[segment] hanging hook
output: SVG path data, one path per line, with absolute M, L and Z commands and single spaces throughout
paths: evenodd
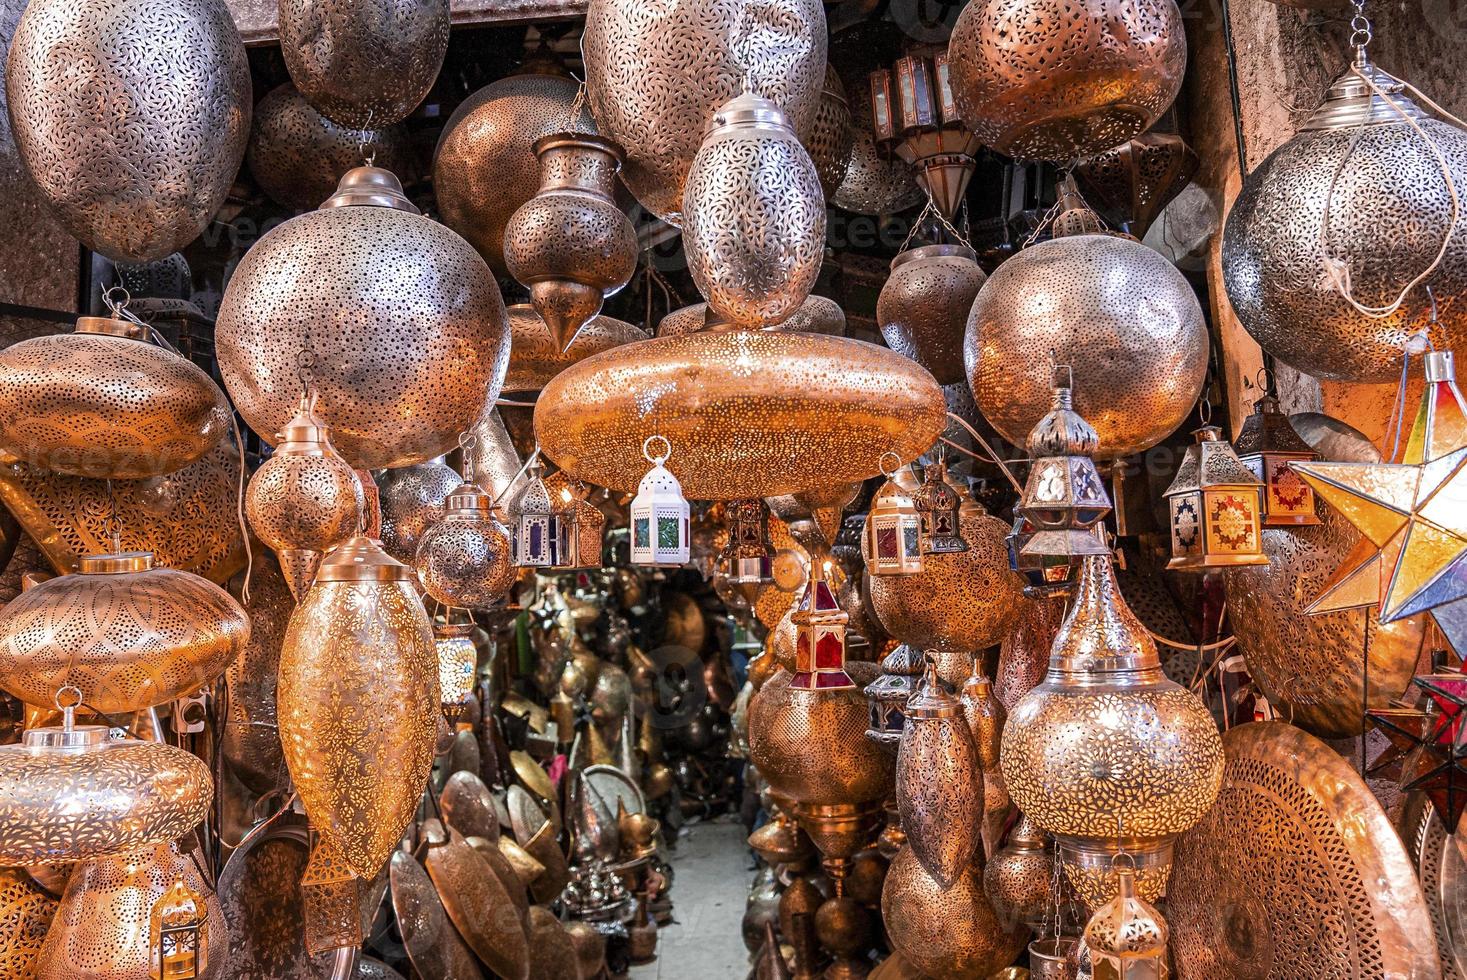
M 670 458 L 672 451 L 670 441 L 660 434 L 655 434 L 644 440 L 642 451 L 645 459 L 657 466 L 663 465 Z M 651 453 L 650 447 L 658 439 L 666 448 L 666 452 L 659 457 L 654 457 Z

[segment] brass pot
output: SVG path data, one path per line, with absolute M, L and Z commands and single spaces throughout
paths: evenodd
M 253 429 L 268 439 L 288 423 L 298 403 L 302 357 L 308 359 L 310 380 L 319 397 L 317 409 L 341 455 L 357 468 L 397 467 L 430 459 L 453 449 L 497 395 L 509 360 L 509 334 L 502 299 L 486 265 L 467 243 L 443 225 L 419 215 L 389 171 L 362 166 L 345 174 L 336 195 L 319 208 L 274 227 L 244 255 L 228 284 L 217 319 L 216 338 L 220 370 L 237 409 Z M 385 261 L 390 269 L 413 269 L 410 283 L 383 273 Z M 311 268 L 311 275 L 290 276 L 280 270 Z
M 239 654 L 249 640 L 249 620 L 241 606 L 224 590 L 193 573 L 154 567 L 151 552 L 88 556 L 82 560 L 79 573 L 51 578 L 23 592 L 0 611 L 0 686 L 30 704 L 51 705 L 63 687 L 76 686 L 89 708 L 106 713 L 138 711 L 174 700 L 212 683 Z
M 775 496 L 874 476 L 884 451 L 909 460 L 928 448 L 943 427 L 944 404 L 940 388 L 925 370 L 888 350 L 858 341 L 810 334 L 736 331 L 644 341 L 591 357 L 562 372 L 545 387 L 535 408 L 535 431 L 545 454 L 583 481 L 633 493 L 646 470 L 640 447 L 651 434 L 664 435 L 674 449 L 668 465 L 690 499 L 727 499 Z
M 816 333 L 843 337 L 847 330 L 847 319 L 840 305 L 827 297 L 811 294 L 784 320 L 765 329 L 787 332 Z M 710 316 L 708 303 L 700 302 L 669 312 L 658 324 L 657 337 L 673 337 L 706 329 L 713 330 L 729 328 L 716 314 Z
M 993 972 L 1011 963 L 1022 949 L 1027 930 L 1017 924 L 1006 926 L 998 920 L 983 889 L 982 872 L 974 866 L 961 873 L 951 887 L 945 888 L 927 872 L 910 847 L 903 847 L 891 862 L 882 896 L 882 913 L 893 950 L 924 975 L 959 980 L 984 980 Z
M 323 562 L 314 585 L 291 618 L 281 653 L 277 697 L 280 732 L 288 767 L 313 826 L 333 844 L 350 870 L 368 881 L 382 868 L 412 819 L 432 767 L 440 705 L 438 660 L 430 623 L 410 579 L 411 571 L 388 556 L 373 539 L 357 536 L 339 547 Z
M 404 125 L 386 125 L 377 119 L 367 131 L 340 125 L 321 113 L 288 81 L 271 90 L 257 105 L 245 160 L 256 183 L 274 201 L 292 211 L 312 210 L 331 195 L 342 174 L 361 164 L 364 150 L 372 155 L 375 164 L 400 175 L 408 185 L 416 179 L 421 168 L 409 132 Z
M 972 305 L 987 276 L 977 264 L 974 250 L 958 245 L 925 245 L 903 251 L 892 260 L 891 273 L 878 296 L 876 320 L 888 347 L 926 367 L 941 385 L 963 382 L 963 338 Z
M 578 83 L 555 68 L 541 63 L 539 70 L 502 78 L 471 94 L 450 116 L 436 146 L 433 171 L 435 196 L 445 224 L 471 243 L 499 276 L 508 275 L 504 257 L 505 229 L 511 215 L 534 196 L 540 185 L 540 169 L 532 146 L 542 137 L 569 129 L 579 132 L 597 132 L 587 105 L 572 114 Z
M 867 699 L 858 687 L 826 691 L 791 688 L 792 674 L 781 669 L 757 691 L 750 705 L 750 757 L 772 789 L 803 804 L 830 805 L 874 802 L 883 798 L 889 791 L 893 780 L 893 759 L 879 745 L 864 737 L 868 719 Z
M 635 229 L 613 200 L 616 177 L 622 161 L 622 149 L 613 142 L 592 134 L 558 133 L 543 137 L 533 145 L 541 167 L 541 184 L 537 193 L 511 216 L 505 230 L 504 255 L 509 273 L 530 291 L 532 306 L 548 326 L 558 351 L 565 351 L 584 325 L 601 311 L 603 299 L 623 289 L 637 268 L 638 250 Z
M 1015 619 L 1022 601 L 1023 579 L 1010 569 L 1004 540 L 1010 526 L 971 504 L 959 518 L 959 534 L 968 546 L 964 552 L 924 555 L 921 573 L 898 576 L 871 576 L 869 596 L 876 616 L 884 630 L 899 642 L 927 651 L 940 651 L 966 655 L 999 642 Z M 953 681 L 960 682 L 969 670 L 971 659 L 965 659 Z
M 171 841 L 110 857 L 100 857 L 80 863 L 72 875 L 36 963 L 35 980 L 149 980 L 150 915 L 156 902 L 180 879 L 191 890 L 206 897 L 207 921 L 201 938 L 206 965 L 199 978 L 213 980 L 224 975 L 229 963 L 229 931 L 217 896 L 200 871 L 201 855 L 186 856 Z
M 409 565 L 414 562 L 419 543 L 425 532 L 443 518 L 445 502 L 463 483 L 462 477 L 440 458 L 389 470 L 378 477 L 377 484 L 381 515 L 381 539 L 384 550 L 401 562 Z
M 143 328 L 126 320 L 104 317 L 80 317 L 75 333 L 35 337 L 0 350 L 0 453 L 35 467 L 70 475 L 106 479 L 140 479 L 170 474 L 203 457 L 230 429 L 230 413 L 222 391 L 202 369 L 172 351 L 149 342 Z
M 15 141 L 22 163 L 48 207 L 72 236 L 118 263 L 141 264 L 163 258 L 194 240 L 222 207 L 246 149 L 252 107 L 250 71 L 244 46 L 226 5 L 210 0 L 46 0 L 27 5 L 11 40 L 6 87 Z
M 1422 616 L 1382 624 L 1364 608 L 1313 615 L 1304 612 L 1359 541 L 1361 536 L 1336 509 L 1320 505 L 1318 525 L 1263 529 L 1260 539 L 1269 564 L 1228 570 L 1227 607 L 1230 620 L 1249 673 L 1283 718 L 1321 738 L 1352 738 L 1363 732 L 1366 707 L 1386 707 L 1406 690 L 1415 671 L 1423 639 Z M 1369 704 L 1365 701 L 1364 671 L 1368 671 Z
M 562 349 L 539 313 L 530 304 L 512 304 L 507 309 L 512 339 L 509 365 L 503 389 L 504 394 L 538 392 L 558 373 L 585 358 L 622 345 L 648 339 L 647 334 L 632 324 L 607 316 L 594 316 L 583 325 L 567 348 Z
M 973 306 L 964 342 L 968 377 L 979 409 L 1004 438 L 1019 446 L 1051 407 L 1051 364 L 1070 364 L 1075 367 L 1074 409 L 1095 427 L 1100 439 L 1096 459 L 1112 459 L 1149 449 L 1177 428 L 1194 406 L 1207 371 L 1209 341 L 1203 316 L 1193 288 L 1169 261 L 1135 241 L 1110 235 L 1083 234 L 1058 237 L 1031 247 L 1003 264 L 985 284 Z M 1042 308 L 1045 315 L 1036 319 L 1029 311 Z
M 811 292 L 824 258 L 826 218 L 825 203 L 815 167 L 778 104 L 746 91 L 724 104 L 714 114 L 689 170 L 682 200 L 683 243 L 692 280 L 719 319 L 743 327 L 760 328 L 781 322 L 793 313 Z
M 953 28 L 948 50 L 953 98 L 965 122 L 985 144 L 1010 157 L 1067 162 L 1101 153 L 1144 132 L 1170 107 L 1181 86 L 1188 56 L 1180 12 L 1174 0 L 1147 0 L 1134 4 L 1103 4 L 1077 7 L 1055 2 L 1021 5 L 1003 0 L 984 0 L 964 8 Z
M 797 132 L 804 134 L 817 112 L 825 70 L 827 34 L 823 6 L 816 0 L 771 0 L 752 15 L 741 7 L 707 2 L 650 7 L 638 0 L 594 0 L 587 9 L 583 45 L 589 105 L 604 135 L 620 144 L 628 153 L 622 178 L 644 208 L 678 226 L 685 183 L 706 126 L 717 108 L 736 95 L 746 78 L 753 91 L 775 99 L 790 116 Z
M 277 8 L 281 52 L 290 76 L 301 93 L 326 116 L 351 129 L 390 125 L 403 120 L 423 101 L 437 77 L 448 47 L 450 25 L 449 0 L 412 0 L 408 2 L 364 2 L 356 0 L 281 0 Z
M 1317 377 L 1367 382 L 1391 382 L 1399 375 L 1403 346 L 1412 334 L 1429 326 L 1436 349 L 1460 348 L 1465 338 L 1460 298 L 1467 287 L 1467 236 L 1460 223 L 1449 228 L 1454 207 L 1436 157 L 1401 115 L 1377 95 L 1349 68 L 1330 86 L 1320 107 L 1247 177 L 1227 218 L 1222 237 L 1222 271 L 1230 302 L 1244 328 L 1269 354 Z M 1456 125 L 1429 117 L 1401 89 L 1399 81 L 1363 62 L 1359 67 L 1413 120 L 1443 157 L 1457 187 L 1467 186 L 1467 135 Z M 1344 263 L 1352 295 L 1366 306 L 1388 305 L 1408 282 L 1430 265 L 1446 233 L 1449 237 L 1441 266 L 1420 287 L 1409 290 L 1399 308 L 1384 317 L 1365 316 L 1348 303 L 1322 271 L 1325 254 Z M 1434 296 L 1441 325 L 1427 323 Z
M 944 691 L 933 663 L 928 664 L 925 684 L 909 698 L 904 713 L 906 721 L 897 756 L 895 797 L 909 846 L 924 868 L 943 888 L 951 888 L 960 874 L 964 874 L 980 852 L 984 783 L 979 754 L 960 700 Z

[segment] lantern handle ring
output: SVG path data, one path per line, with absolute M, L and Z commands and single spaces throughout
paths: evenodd
M 887 450 L 881 454 L 878 460 L 878 466 L 881 472 L 888 480 L 893 479 L 901 466 L 901 458 L 895 451 Z M 889 470 L 885 461 L 890 456 L 895 462 Z
M 642 451 L 645 459 L 657 466 L 665 464 L 672 454 L 672 448 L 669 440 L 660 434 L 655 434 L 644 440 Z M 654 456 L 650 448 L 654 442 L 659 440 L 666 448 L 666 452 L 658 456 Z
M 1113 870 L 1117 869 L 1123 857 L 1126 862 L 1126 866 L 1130 872 L 1134 874 L 1138 869 L 1134 856 L 1122 846 L 1111 858 L 1111 866 Z
M 1074 374 L 1072 365 L 1055 363 L 1051 355 L 1051 383 L 1056 387 L 1064 387 L 1072 390 L 1074 387 Z M 1066 378 L 1065 384 L 1061 385 L 1055 380 L 1062 370 L 1065 374 Z

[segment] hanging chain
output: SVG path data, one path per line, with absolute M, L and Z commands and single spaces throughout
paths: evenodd
M 375 109 L 369 109 L 368 117 L 362 129 L 358 130 L 358 141 L 357 145 L 358 151 L 366 166 L 371 167 L 375 166 L 376 147 L 376 133 L 370 127 Z
M 1351 0 L 1354 12 L 1350 24 L 1352 31 L 1349 45 L 1362 55 L 1373 39 L 1371 24 L 1365 13 L 1365 0 Z

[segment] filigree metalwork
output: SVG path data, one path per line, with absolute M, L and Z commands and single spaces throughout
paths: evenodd
M 1096 459 L 1111 459 L 1149 449 L 1176 429 L 1196 403 L 1207 370 L 1209 343 L 1204 317 L 1193 288 L 1169 261 L 1134 240 L 1108 235 L 1084 234 L 1057 238 L 1031 246 L 1000 266 L 979 294 L 969 317 L 964 348 L 968 379 L 980 411 L 1006 439 L 1019 446 L 1050 407 L 1053 363 L 1070 364 L 1075 368 L 1074 409 L 1094 426 L 1100 438 Z
M 815 165 L 825 199 L 829 200 L 844 182 L 853 152 L 854 136 L 852 128 L 852 114 L 846 91 L 833 65 L 827 65 L 824 84 L 814 117 L 802 141 Z
M 1224 738 L 1227 761 L 1218 802 L 1198 825 L 1179 839 L 1168 897 L 1172 953 L 1183 976 L 1371 977 L 1440 975 L 1430 918 L 1406 851 L 1383 810 L 1349 762 L 1324 743 L 1282 722 L 1263 722 L 1234 727 Z
M 529 304 L 512 304 L 507 309 L 512 339 L 509 365 L 503 388 L 503 393 L 538 392 L 559 372 L 588 357 L 625 344 L 648 339 L 647 334 L 633 324 L 607 316 L 595 316 L 585 323 L 567 348 L 560 347 L 542 317 Z
M 392 854 L 390 866 L 390 889 L 393 907 L 407 953 L 415 971 L 421 976 L 452 978 L 456 980 L 482 980 L 483 976 L 469 948 L 450 923 L 428 873 L 411 855 L 399 850 Z
M 900 740 L 895 773 L 895 797 L 910 847 L 928 873 L 945 888 L 952 886 L 959 875 L 965 873 L 981 849 L 984 779 L 979 754 L 959 701 L 943 689 L 934 665 L 929 664 L 926 684 L 908 700 L 904 712 L 906 723 Z
M 496 396 L 508 363 L 509 335 L 502 299 L 485 263 L 464 240 L 439 223 L 395 207 L 360 205 L 327 208 L 299 216 L 271 230 L 246 253 L 230 280 L 218 315 L 216 338 L 221 373 L 241 415 L 268 442 L 285 427 L 299 405 L 301 356 L 309 358 L 311 382 L 319 397 L 317 411 L 339 452 L 357 468 L 397 467 L 429 459 L 451 450 Z
M 847 320 L 844 312 L 836 302 L 826 297 L 811 294 L 786 319 L 765 329 L 787 332 L 802 332 L 844 336 L 847 329 Z M 658 323 L 657 337 L 671 337 L 717 327 L 709 322 L 708 303 L 697 303 L 670 312 Z
M 47 203 L 69 233 L 116 262 L 140 264 L 162 258 L 194 240 L 222 206 L 246 149 L 252 107 L 250 73 L 244 46 L 223 0 L 41 0 L 26 6 L 11 43 L 5 81 L 19 157 Z
M 1021 923 L 1000 922 L 984 890 L 981 869 L 975 864 L 960 874 L 949 888 L 928 873 L 910 846 L 903 846 L 892 861 L 882 891 L 881 910 L 892 948 L 925 976 L 971 979 L 986 978 L 1013 961 L 1022 949 L 1027 930 Z
M 889 214 L 905 210 L 924 200 L 924 193 L 917 182 L 914 168 L 895 153 L 887 153 L 876 144 L 869 98 L 859 97 L 850 102 L 852 148 L 844 180 L 829 199 L 831 203 L 855 213 L 873 215 Z
M 757 93 L 779 104 L 789 115 L 797 133 L 806 133 L 818 109 L 825 69 L 827 36 L 823 6 L 816 0 L 716 0 L 650 5 L 639 0 L 592 0 L 587 11 L 583 42 L 589 103 L 603 133 L 628 151 L 623 179 L 644 207 L 674 224 L 680 223 L 684 183 L 713 111 L 738 94 L 745 78 Z
M 892 259 L 891 272 L 878 297 L 877 322 L 888 347 L 922 364 L 943 385 L 963 382 L 963 338 L 974 299 L 987 278 L 971 249 L 953 245 L 926 245 L 904 251 Z
M 1149 0 L 1127 5 L 1085 5 L 1056 0 L 1035 3 L 1022 0 L 984 0 L 966 6 L 955 23 L 948 49 L 953 95 L 964 120 L 985 144 L 1011 157 L 1066 162 L 1103 152 L 1144 132 L 1172 103 L 1180 89 L 1188 57 L 1180 12 L 1174 0 Z
M 168 702 L 213 682 L 238 655 L 249 638 L 249 621 L 242 607 L 226 591 L 195 574 L 152 566 L 151 554 L 83 558 L 81 573 L 47 580 L 24 592 L 0 611 L 0 686 L 30 704 L 52 705 L 63 686 L 76 686 L 90 708 L 107 713 L 136 711 Z
M 34 978 L 37 958 L 58 907 L 58 900 L 38 885 L 24 868 L 0 868 L 0 975 L 17 980 L 30 980 Z
M 400 122 L 420 104 L 436 79 L 447 50 L 450 30 L 450 0 L 280 0 L 278 18 L 281 54 L 299 92 L 328 117 L 354 130 Z
M 377 481 L 381 512 L 381 540 L 385 551 L 408 565 L 413 562 L 423 534 L 442 519 L 447 498 L 463 483 L 461 476 L 441 460 L 436 459 L 386 471 Z
M 812 334 L 757 331 L 734 331 L 661 338 L 624 346 L 587 359 L 562 372 L 545 387 L 535 409 L 535 430 L 545 455 L 584 482 L 634 492 L 646 469 L 639 447 L 654 433 L 665 436 L 674 449 L 669 465 L 689 499 L 733 499 L 779 495 L 875 476 L 884 451 L 908 460 L 929 448 L 942 428 L 945 403 L 933 378 L 913 362 L 872 344 Z

